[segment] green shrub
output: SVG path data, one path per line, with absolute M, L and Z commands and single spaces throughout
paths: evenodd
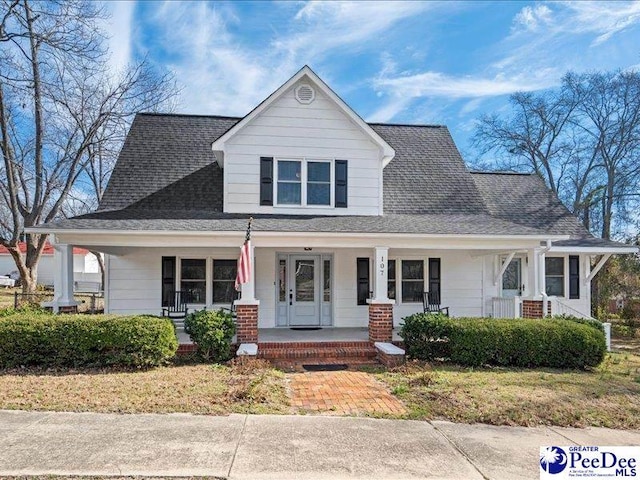
M 112 366 L 144 367 L 160 365 L 174 356 L 178 346 L 173 325 L 170 320 L 149 316 L 116 316 L 54 315 L 40 311 L 32 312 L 17 310 L 0 318 L 0 367 L 5 368 L 33 365 L 68 367 L 91 366 L 95 367 Z
M 471 366 L 491 365 L 525 367 L 583 368 L 596 366 L 602 361 L 606 352 L 605 338 L 602 330 L 594 325 L 560 319 L 526 319 L 450 318 L 440 315 L 417 314 L 404 318 L 400 334 L 404 340 L 406 352 L 410 357 L 423 360 L 444 359 L 460 365 Z
M 551 317 L 553 319 L 570 321 L 573 322 L 588 325 L 592 327 L 602 331 L 604 334 L 604 327 L 603 322 L 596 319 L 586 319 L 564 314 L 565 315 L 558 315 Z
M 203 310 L 188 314 L 184 322 L 185 328 L 185 332 L 190 335 L 191 339 L 197 346 L 197 353 L 203 360 L 207 361 L 218 362 L 225 361 L 231 358 L 231 342 L 236 330 L 234 321 L 232 315 L 221 310 L 215 311 L 209 311 Z

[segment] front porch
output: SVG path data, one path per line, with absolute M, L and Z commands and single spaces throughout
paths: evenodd
M 364 327 L 355 327 L 333 328 L 329 327 L 316 330 L 296 330 L 289 328 L 267 328 L 258 330 L 259 343 L 281 343 L 285 344 L 294 343 L 321 343 L 344 342 L 368 342 L 368 328 Z M 183 327 L 177 327 L 176 331 L 178 339 L 180 345 L 192 345 L 190 337 L 184 331 Z M 401 342 L 402 339 L 399 334 L 399 328 L 394 328 L 392 334 L 392 342 Z M 234 343 L 237 343 L 237 337 L 234 337 Z

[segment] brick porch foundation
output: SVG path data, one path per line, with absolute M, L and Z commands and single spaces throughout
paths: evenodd
M 389 303 L 369 303 L 369 323 L 368 330 L 370 342 L 392 342 L 393 317 L 393 304 Z
M 237 335 L 237 344 L 246 343 L 258 343 L 258 305 L 244 304 L 238 304 L 236 307 L 236 313 L 237 317 L 236 321 L 237 327 L 236 335 Z
M 522 300 L 522 318 L 543 318 L 543 300 Z M 550 315 L 551 313 L 551 302 L 548 302 L 547 314 Z

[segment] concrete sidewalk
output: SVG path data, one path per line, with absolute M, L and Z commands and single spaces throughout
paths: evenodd
M 363 418 L 312 416 L 233 415 L 226 417 L 196 416 L 184 414 L 158 415 L 134 415 L 0 411 L 0 475 L 19 475 L 42 474 L 77 475 L 213 476 L 228 479 L 425 479 L 500 479 L 539 478 L 538 463 L 539 447 L 549 445 L 640 445 L 640 433 L 596 428 L 587 429 L 500 427 L 432 422 L 382 420 Z

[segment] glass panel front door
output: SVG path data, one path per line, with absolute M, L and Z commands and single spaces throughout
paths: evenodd
M 502 281 L 502 298 L 513 298 L 522 294 L 522 258 L 513 258 L 503 274 Z
M 320 324 L 320 256 L 298 255 L 293 255 L 290 257 L 289 300 L 289 326 L 314 326 Z

